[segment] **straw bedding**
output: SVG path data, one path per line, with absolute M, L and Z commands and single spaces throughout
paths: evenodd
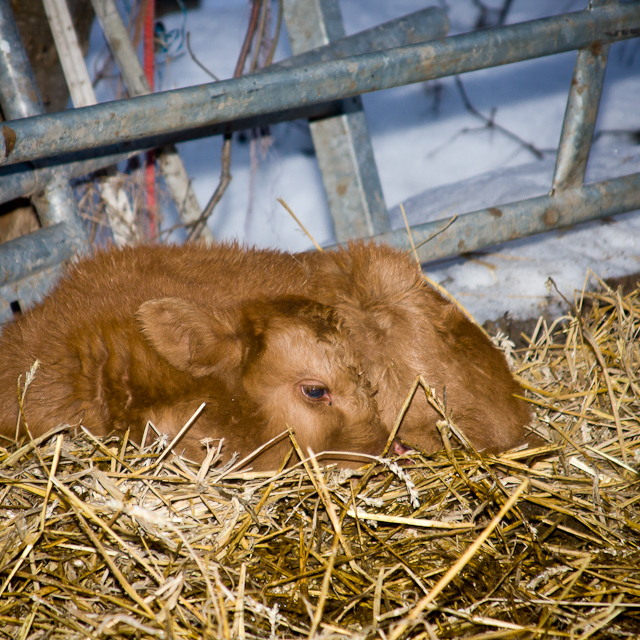
M 550 325 L 541 319 L 524 350 L 514 350 L 506 339 L 500 340 L 537 413 L 533 426 L 548 446 L 487 457 L 458 444 L 454 425 L 441 421 L 447 449 L 435 455 L 405 454 L 403 461 L 384 459 L 351 473 L 318 467 L 315 458 L 278 474 L 244 474 L 217 466 L 215 446 L 202 468 L 166 454 L 165 441 L 143 451 L 125 439 L 98 440 L 79 429 L 60 427 L 47 437 L 0 449 L 0 638 L 329 638 L 631 638 L 640 635 L 640 497 L 637 471 L 640 452 L 640 288 L 626 295 L 605 288 L 579 298 L 572 312 Z M 414 392 L 426 393 L 422 381 Z

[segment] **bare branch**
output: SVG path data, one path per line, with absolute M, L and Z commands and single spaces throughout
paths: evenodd
M 531 143 L 527 142 L 516 134 L 496 123 L 494 119 L 495 113 L 489 118 L 477 110 L 471 102 L 466 92 L 463 84 L 459 76 L 455 76 L 455 81 L 465 108 L 473 115 L 484 122 L 487 128 L 498 131 L 507 137 L 515 141 L 535 156 L 539 160 L 544 159 L 544 153 Z

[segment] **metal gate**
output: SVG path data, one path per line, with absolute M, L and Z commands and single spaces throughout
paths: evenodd
M 610 42 L 640 36 L 640 1 L 592 0 L 586 10 L 523 23 L 447 37 L 447 17 L 437 8 L 345 39 L 337 0 L 285 0 L 285 17 L 295 57 L 255 74 L 199 86 L 153 94 L 45 115 L 30 98 L 32 75 L 12 18 L 8 0 L 0 0 L 0 103 L 7 118 L 0 131 L 0 202 L 34 194 L 44 228 L 26 236 L 0 245 L 0 321 L 11 316 L 12 305 L 27 306 L 44 294 L 56 276 L 58 265 L 86 247 L 68 180 L 109 165 L 133 152 L 185 139 L 302 117 L 313 117 L 312 132 L 339 243 L 358 236 L 406 247 L 406 231 L 391 231 L 359 99 L 360 94 L 578 49 L 550 194 L 412 227 L 412 237 L 418 245 L 420 260 L 434 260 L 584 221 L 640 209 L 640 173 L 586 185 L 584 179 L 597 114 Z M 93 0 L 95 5 L 108 5 L 113 0 Z M 413 25 L 421 25 L 416 43 Z M 39 159 L 38 169 L 28 164 Z

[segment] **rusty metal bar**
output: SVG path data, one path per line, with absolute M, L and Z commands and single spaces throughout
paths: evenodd
M 432 261 L 451 257 L 518 238 L 525 237 L 579 223 L 640 209 L 640 172 L 623 177 L 559 191 L 552 195 L 540 196 L 444 219 L 437 220 L 410 227 L 413 240 L 418 247 L 418 256 L 422 262 Z M 410 248 L 406 230 L 401 229 L 375 236 L 376 241 L 388 243 L 404 249 Z
M 291 69 L 247 76 L 236 79 L 145 96 L 5 123 L 0 140 L 0 162 L 7 164 L 141 139 L 150 136 L 196 128 L 266 113 L 345 98 L 363 93 L 587 47 L 597 42 L 603 44 L 634 37 L 640 33 L 640 1 L 626 2 L 503 27 L 464 34 L 424 43 Z

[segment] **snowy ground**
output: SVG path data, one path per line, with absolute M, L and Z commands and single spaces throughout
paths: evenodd
M 411 202 L 406 207 L 412 224 L 548 192 L 575 56 L 575 52 L 462 75 L 465 90 L 476 109 L 488 116 L 494 111 L 495 121 L 545 153 L 542 161 L 501 133 L 488 128 L 465 109 L 453 78 L 403 87 L 363 96 L 380 178 L 394 228 L 403 225 L 396 206 L 429 189 L 431 205 L 426 217 L 418 217 Z M 567 296 L 582 288 L 589 268 L 605 278 L 640 272 L 640 213 L 634 213 L 500 246 L 469 258 L 427 266 L 426 272 L 455 295 L 481 321 L 498 318 L 508 312 L 514 318 L 531 318 L 547 308 L 550 299 L 544 283 L 550 275 Z M 247 243 L 296 251 L 308 249 L 312 245 L 276 200 L 281 196 L 322 246 L 334 243 L 332 226 L 306 122 L 292 122 L 271 127 L 271 137 L 256 141 L 234 139 L 231 185 L 209 223 L 217 238 L 238 238 Z M 588 182 L 640 171 L 640 146 L 636 143 L 640 124 L 640 41 L 634 40 L 612 46 L 598 125 L 601 134 L 594 146 L 588 172 Z M 186 30 L 191 33 L 191 46 L 199 60 L 221 79 L 231 77 L 248 22 L 249 4 L 244 0 L 203 0 L 201 8 L 187 12 Z M 430 5 L 448 6 L 452 34 L 471 30 L 479 14 L 472 0 L 423 1 L 415 0 L 340 0 L 346 29 L 349 34 Z M 221 139 L 207 138 L 178 146 L 202 206 L 206 205 L 219 178 Z M 514 0 L 507 24 L 585 8 L 587 0 Z M 207 82 L 211 79 L 184 52 L 161 68 L 159 89 L 168 89 Z M 180 28 L 183 16 L 174 14 L 162 18 L 167 30 Z M 284 29 L 275 60 L 290 55 Z M 95 29 L 90 64 L 100 57 L 100 37 Z M 487 7 L 501 7 L 503 0 L 483 0 Z M 102 86 L 105 99 L 109 88 Z

